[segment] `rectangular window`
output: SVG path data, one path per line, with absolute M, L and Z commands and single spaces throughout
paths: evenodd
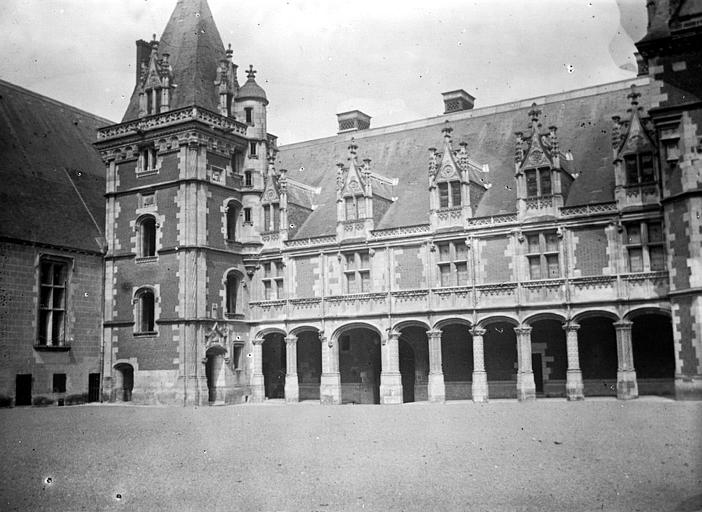
M 646 222 L 638 222 L 626 224 L 625 243 L 628 258 L 629 272 L 635 272 L 656 271 L 665 270 L 666 266 L 666 257 L 664 236 L 661 221 L 648 221 Z
M 46 346 L 63 346 L 65 341 L 65 324 L 68 266 L 67 262 L 49 259 L 42 259 L 40 263 L 40 285 L 38 344 Z
M 251 157 L 255 157 L 257 154 L 257 142 L 253 141 L 251 141 L 249 147 L 249 154 Z
M 357 199 L 356 197 L 357 211 L 357 217 L 358 219 L 362 219 L 366 218 L 365 198 L 363 197 L 358 197 Z
M 355 220 L 356 218 L 356 211 L 353 197 L 347 197 L 346 199 L 345 197 L 346 215 L 346 220 Z
M 449 187 L 448 183 L 438 183 L 439 197 L 439 203 L 440 208 L 449 208 Z
M 653 162 L 653 157 L 652 153 L 648 152 L 639 155 L 640 168 L 641 172 L 641 183 L 650 183 L 655 181 L 654 169 Z
M 59 373 L 57 374 L 53 374 L 53 393 L 66 393 L 66 373 Z
M 252 171 L 248 170 L 244 172 L 244 186 L 248 187 L 252 187 L 253 185 L 253 175 Z
M 457 182 L 451 182 L 451 198 L 453 207 L 459 206 L 462 204 L 461 199 L 461 183 L 456 181 Z
M 463 239 L 449 242 L 437 244 L 438 249 L 439 269 L 439 276 L 440 286 L 444 287 L 455 286 L 465 286 L 469 284 L 468 263 L 468 247 Z
M 536 197 L 539 195 L 538 192 L 537 173 L 536 170 L 529 170 L 525 172 L 526 179 L 527 193 L 528 198 Z
M 344 274 L 347 294 L 362 293 L 371 292 L 370 254 L 366 251 L 360 252 L 353 252 L 344 254 L 345 265 Z
M 552 194 L 551 179 L 551 172 L 549 168 L 543 168 L 539 169 L 540 183 L 540 195 L 543 196 Z
M 244 222 L 250 224 L 252 223 L 251 208 L 244 208 L 243 213 L 244 211 Z
M 637 166 L 636 155 L 626 155 L 624 159 L 625 167 L 626 172 L 627 184 L 635 184 L 639 183 L 638 168 Z
M 253 124 L 253 108 L 251 107 L 247 107 L 243 110 L 245 110 L 245 120 L 246 124 Z
M 278 261 L 263 263 L 263 276 L 262 280 L 264 287 L 264 300 L 281 300 L 285 298 L 284 285 L 284 263 L 279 259 Z
M 269 205 L 265 205 L 263 206 L 264 218 L 264 222 L 263 231 L 265 232 L 270 230 L 271 214 L 271 206 Z
M 527 235 L 527 258 L 529 270 L 529 276 L 531 280 L 547 279 L 556 279 L 561 277 L 559 258 L 559 239 L 558 234 L 554 231 L 552 231 Z
M 627 184 L 632 185 L 642 183 L 652 183 L 656 181 L 653 154 L 650 152 L 644 152 L 644 153 L 625 155 L 624 160 Z

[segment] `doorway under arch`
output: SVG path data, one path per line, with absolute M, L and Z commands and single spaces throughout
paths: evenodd
M 297 364 L 299 395 L 299 400 L 320 400 L 320 388 L 322 368 L 322 349 L 318 331 L 307 330 L 309 331 L 302 331 L 297 334 Z
M 675 357 L 672 324 L 668 316 L 652 313 L 634 317 L 632 329 L 632 345 L 634 365 L 636 372 L 639 395 L 659 395 L 670 396 L 674 395 Z
M 488 392 L 489 398 L 517 398 L 516 384 L 517 376 L 517 345 L 516 334 L 514 330 L 515 324 L 503 321 L 496 322 L 485 322 L 484 327 L 486 332 L 483 337 L 484 349 L 484 359 L 488 382 Z
M 411 324 L 397 327 L 400 333 L 399 344 L 399 360 L 403 389 L 403 402 L 418 401 L 428 401 L 428 383 L 429 363 L 428 340 L 427 331 L 430 327 L 422 325 Z
M 563 321 L 551 319 L 543 319 L 531 322 L 531 347 L 532 369 L 534 377 L 536 396 L 549 397 L 566 397 L 566 378 L 567 366 L 566 343 L 566 334 L 562 327 Z
M 399 340 L 399 365 L 403 389 L 403 403 L 414 402 L 415 400 L 415 377 L 416 373 L 415 356 L 413 348 L 408 342 L 401 338 Z
M 115 366 L 115 381 L 114 385 L 115 401 L 122 402 L 128 402 L 132 400 L 132 396 L 134 381 L 134 370 L 132 365 L 126 363 L 122 363 Z
M 379 334 L 370 328 L 357 327 L 342 332 L 338 337 L 339 349 L 339 367 L 341 383 L 341 393 L 342 403 L 377 404 L 381 401 L 379 391 L 381 367 L 380 342 Z
M 281 399 L 285 397 L 286 355 L 286 348 L 283 334 L 275 332 L 264 335 L 264 342 L 262 348 L 262 364 L 263 368 L 265 397 L 268 399 Z
M 461 323 L 452 323 L 441 327 L 441 355 L 445 386 L 445 394 L 446 400 L 464 400 L 472 398 L 473 347 L 473 339 L 468 325 Z
M 225 385 L 224 358 L 226 351 L 223 347 L 217 346 L 213 346 L 207 350 L 206 355 L 205 369 L 208 391 L 208 403 L 225 402 Z
M 617 396 L 617 373 L 618 361 L 615 329 L 613 325 L 614 319 L 603 316 L 592 316 L 579 320 L 578 343 L 579 360 L 583 382 L 584 396 Z

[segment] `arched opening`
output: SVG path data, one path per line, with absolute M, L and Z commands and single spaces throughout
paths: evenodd
M 264 342 L 262 346 L 262 352 L 264 381 L 265 397 L 269 399 L 280 399 L 285 397 L 284 391 L 286 370 L 286 348 L 283 334 L 279 333 L 269 333 L 264 336 Z
M 225 398 L 225 386 L 224 363 L 224 358 L 226 351 L 223 347 L 215 346 L 207 350 L 205 367 L 208 390 L 208 399 L 209 403 L 224 402 Z
M 380 345 L 380 338 L 377 332 L 369 328 L 359 327 L 343 331 L 338 337 L 339 349 L 339 365 L 341 384 L 341 393 L 342 403 L 379 403 L 379 390 L 381 366 Z
M 488 382 L 488 394 L 490 398 L 516 398 L 517 347 L 516 334 L 514 330 L 515 325 L 504 321 L 499 321 L 484 324 L 485 332 L 483 339 L 484 343 L 484 359 Z
M 403 327 L 397 327 L 401 334 L 399 340 L 399 360 L 402 379 L 404 402 L 428 400 L 428 383 L 429 363 L 428 340 L 427 333 L 428 327 L 423 325 L 410 325 Z
M 139 257 L 150 257 L 155 256 L 156 246 L 156 222 L 154 216 L 144 216 L 139 222 L 139 246 L 138 251 Z
M 132 395 L 134 380 L 134 370 L 131 364 L 122 363 L 115 366 L 114 376 L 115 380 L 113 388 L 115 401 L 122 402 L 128 402 L 132 400 Z
M 155 330 L 155 313 L 154 309 L 155 299 L 153 291 L 148 288 L 144 288 L 137 291 L 136 296 L 136 318 L 135 327 L 137 333 L 153 333 Z
M 639 395 L 664 395 L 668 396 L 674 394 L 674 382 L 675 366 L 673 332 L 670 318 L 661 314 L 654 313 L 634 317 L 632 329 L 632 348 L 638 386 Z
M 308 330 L 297 333 L 297 363 L 299 394 L 299 400 L 320 400 L 320 388 L 322 368 L 322 349 L 318 331 L 314 330 Z
M 231 271 L 227 273 L 225 286 L 226 288 L 226 308 L 225 315 L 229 317 L 234 316 L 237 312 L 237 308 L 238 294 L 240 282 L 240 276 L 236 271 Z
M 618 358 L 617 358 L 616 334 L 613 324 L 613 319 L 600 316 L 594 316 L 579 320 L 578 341 L 579 360 L 583 381 L 584 396 L 616 396 Z
M 449 324 L 443 326 L 441 340 L 442 364 L 445 386 L 445 396 L 447 400 L 472 399 L 473 345 L 473 340 L 469 330 L 469 326 L 464 324 Z
M 233 201 L 228 201 L 226 208 L 226 234 L 227 240 L 232 241 L 236 240 L 237 229 L 237 225 L 239 214 L 239 205 Z
M 564 323 L 560 320 L 550 319 L 531 321 L 531 346 L 532 368 L 537 396 L 556 397 L 565 397 L 566 391 L 565 387 L 567 366 L 566 341 L 566 334 L 562 327 Z

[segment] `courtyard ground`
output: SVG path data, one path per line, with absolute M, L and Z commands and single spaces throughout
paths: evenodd
M 702 511 L 702 403 L 673 401 L 660 398 L 643 398 L 625 403 L 611 399 L 592 399 L 575 403 L 552 399 L 526 403 L 495 401 L 488 403 L 408 404 L 401 406 L 323 406 L 305 403 L 294 406 L 275 404 L 193 408 L 102 405 L 0 410 L 0 452 L 4 469 L 0 489 L 0 510 L 178 510 L 299 511 L 371 510 L 550 511 Z

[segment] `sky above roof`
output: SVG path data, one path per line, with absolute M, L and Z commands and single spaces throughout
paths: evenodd
M 440 93 L 461 88 L 477 97 L 475 108 L 635 77 L 634 42 L 644 36 L 646 20 L 644 0 L 474 0 L 400 1 L 274 0 L 255 2 L 208 0 L 224 44 L 231 43 L 241 83 L 246 80 L 243 71 L 250 63 L 258 70 L 257 81 L 268 95 L 268 129 L 284 144 L 332 135 L 337 132 L 336 113 L 358 108 L 372 116 L 372 128 L 440 114 L 444 111 Z M 117 122 L 125 112 L 135 82 L 135 40 L 161 36 L 176 0 L 1 0 L 0 5 L 0 46 L 5 50 L 0 65 L 0 78 Z

